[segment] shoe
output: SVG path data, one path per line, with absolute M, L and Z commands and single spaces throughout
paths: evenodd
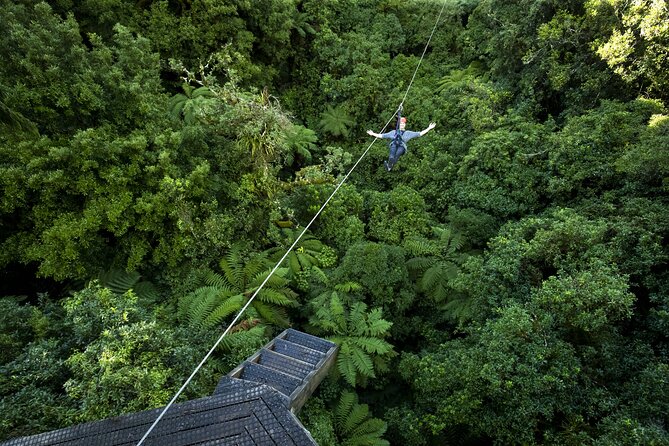
M 386 169 L 388 172 L 391 171 L 392 167 L 389 166 L 387 161 L 384 161 L 384 165 Z

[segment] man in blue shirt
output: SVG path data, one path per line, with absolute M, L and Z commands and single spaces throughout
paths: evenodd
M 406 123 L 406 118 L 402 117 L 400 120 L 399 131 L 395 130 L 381 134 L 368 130 L 367 133 L 375 138 L 390 139 L 392 140 L 389 145 L 389 157 L 388 161 L 383 161 L 387 171 L 390 171 L 398 160 L 406 151 L 407 147 L 406 143 L 410 140 L 417 137 L 423 136 L 436 126 L 435 122 L 430 123 L 428 127 L 420 132 L 410 131 L 405 131 Z

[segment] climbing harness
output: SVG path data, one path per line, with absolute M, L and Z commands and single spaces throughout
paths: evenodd
M 397 120 L 395 134 L 393 139 L 389 145 L 389 157 L 388 161 L 384 161 L 384 165 L 387 171 L 391 171 L 397 161 L 406 151 L 406 144 L 403 138 L 404 131 L 400 129 L 402 121 L 406 122 L 406 119 L 401 116 L 403 108 L 401 104 L 397 112 Z
M 339 190 L 369 151 L 376 141 L 376 137 L 369 145 L 344 177 L 337 185 L 334 190 L 281 258 L 276 264 L 271 271 L 231 322 L 228 326 L 177 392 L 165 407 L 137 444 L 137 446 L 141 446 L 167 412 L 220 344 L 225 336 L 229 333 L 232 328 L 239 320 L 251 303 L 287 257 L 316 219 L 322 212 L 330 201 Z M 399 129 L 400 120 L 404 102 L 407 97 L 415 78 L 441 17 L 446 5 L 446 0 L 444 2 L 428 40 L 402 100 L 396 113 L 398 117 L 397 124 L 397 129 Z M 395 112 L 386 123 L 381 131 L 383 133 L 394 117 L 395 117 Z

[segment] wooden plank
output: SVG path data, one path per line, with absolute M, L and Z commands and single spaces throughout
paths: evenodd
M 338 346 L 334 345 L 327 353 L 325 358 L 317 366 L 316 370 L 306 377 L 302 385 L 295 389 L 295 390 L 290 396 L 290 408 L 294 413 L 298 413 L 315 390 L 329 372 L 336 360 L 338 350 Z

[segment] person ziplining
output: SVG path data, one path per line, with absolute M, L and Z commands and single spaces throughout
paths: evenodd
M 387 161 L 384 161 L 384 165 L 387 171 L 391 171 L 398 160 L 407 150 L 407 142 L 414 138 L 423 136 L 435 127 L 436 123 L 433 122 L 429 124 L 427 128 L 419 132 L 405 130 L 407 121 L 406 118 L 401 116 L 401 107 L 398 111 L 398 117 L 396 129 L 385 133 L 376 133 L 369 129 L 367 133 L 371 136 L 382 139 L 390 139 L 389 148 L 389 157 Z

